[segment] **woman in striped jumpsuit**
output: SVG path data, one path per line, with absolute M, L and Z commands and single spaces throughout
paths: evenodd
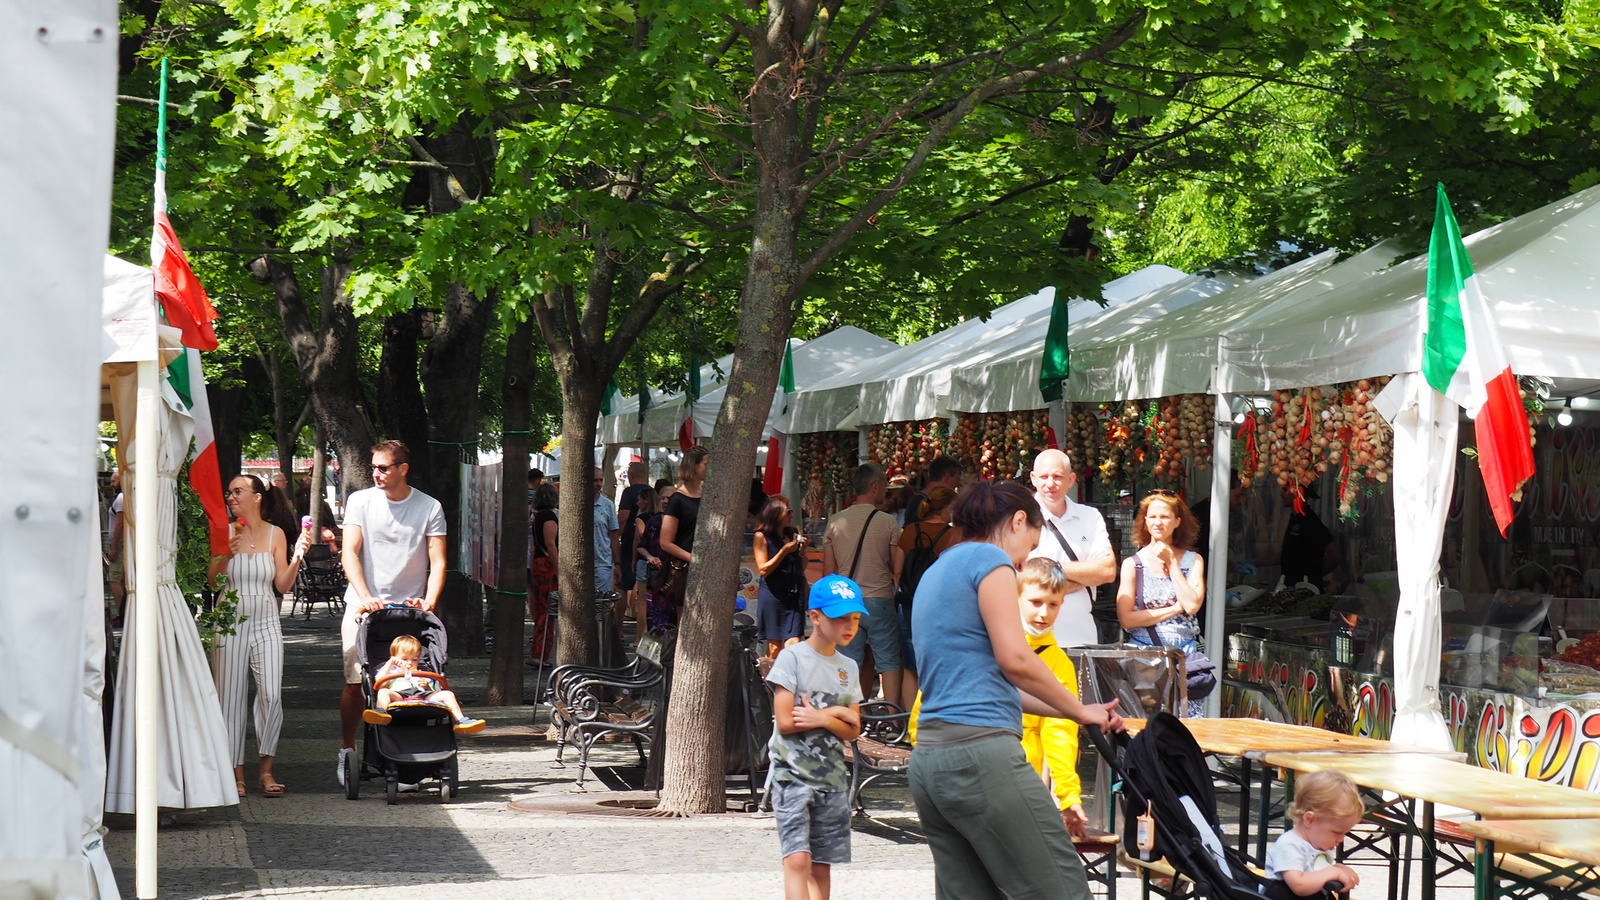
M 253 672 L 256 684 L 254 719 L 260 755 L 259 785 L 267 796 L 280 796 L 285 788 L 272 776 L 272 764 L 282 724 L 281 684 L 283 653 L 278 594 L 292 587 L 309 540 L 309 532 L 302 532 L 290 558 L 284 529 L 273 525 L 275 499 L 260 479 L 243 474 L 231 481 L 227 500 L 236 522 L 231 526 L 229 554 L 213 558 L 210 570 L 214 587 L 237 592 L 239 622 L 233 635 L 226 636 L 219 652 L 218 692 L 230 742 L 239 797 L 245 795 L 244 769 L 245 721 L 250 676 Z M 217 586 L 217 575 L 225 573 L 226 583 Z

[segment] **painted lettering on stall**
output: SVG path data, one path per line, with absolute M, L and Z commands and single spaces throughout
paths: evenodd
M 1551 434 L 1552 446 L 1548 470 L 1539 473 L 1544 485 L 1545 504 L 1550 517 L 1558 519 L 1570 513 L 1582 522 L 1594 522 L 1600 517 L 1600 435 L 1596 428 L 1555 428 Z M 1554 540 L 1552 535 L 1541 538 L 1536 535 L 1535 540 L 1557 543 L 1574 543 L 1574 540 Z M 1581 533 L 1582 529 L 1559 529 Z

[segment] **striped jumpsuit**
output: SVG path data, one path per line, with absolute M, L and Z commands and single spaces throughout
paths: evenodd
M 283 648 L 279 601 L 273 589 L 274 556 L 270 549 L 281 529 L 272 529 L 267 552 L 234 554 L 228 562 L 226 588 L 238 591 L 238 615 L 246 619 L 235 626 L 236 633 L 225 637 L 220 653 L 218 691 L 234 766 L 243 764 L 245 741 L 245 720 L 251 672 L 256 678 L 254 721 L 261 756 L 275 756 L 283 719 L 281 691 Z

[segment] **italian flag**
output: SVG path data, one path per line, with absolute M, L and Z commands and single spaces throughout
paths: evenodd
M 764 474 L 763 490 L 767 495 L 781 494 L 782 490 L 783 466 L 787 451 L 788 435 L 775 430 L 770 438 Z M 780 385 L 785 395 L 783 411 L 787 413 L 789 396 L 796 389 L 791 345 L 786 341 L 784 360 L 780 373 Z
M 1535 472 L 1528 422 L 1508 357 L 1500 342 L 1491 311 L 1482 294 L 1443 185 L 1438 184 L 1436 217 L 1430 242 L 1427 290 L 1427 331 L 1424 342 L 1423 374 L 1433 387 L 1461 406 L 1474 420 L 1478 460 L 1495 520 L 1503 537 L 1514 515 L 1513 501 L 1520 498 L 1520 488 Z
M 165 184 L 166 160 L 167 60 L 161 60 L 157 145 L 157 166 L 154 190 L 154 224 L 151 253 L 155 292 L 167 323 L 181 329 L 185 355 L 168 367 L 168 379 L 194 418 L 196 455 L 190 467 L 190 482 L 200 499 L 207 515 L 211 554 L 216 555 L 228 552 L 228 515 L 223 493 L 212 425 L 198 350 L 214 350 L 219 346 L 211 324 L 218 316 L 188 263 L 168 218 Z

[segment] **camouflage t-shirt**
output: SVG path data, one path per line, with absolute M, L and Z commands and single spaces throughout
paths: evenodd
M 847 706 L 861 702 L 857 663 L 838 651 L 826 657 L 803 641 L 781 650 L 767 678 L 771 684 L 793 692 L 797 708 L 806 696 L 815 708 Z M 774 729 L 771 745 L 774 778 L 779 781 L 802 782 L 820 790 L 847 791 L 850 786 L 850 771 L 845 759 L 843 742 L 825 728 L 817 728 L 785 736 Z

